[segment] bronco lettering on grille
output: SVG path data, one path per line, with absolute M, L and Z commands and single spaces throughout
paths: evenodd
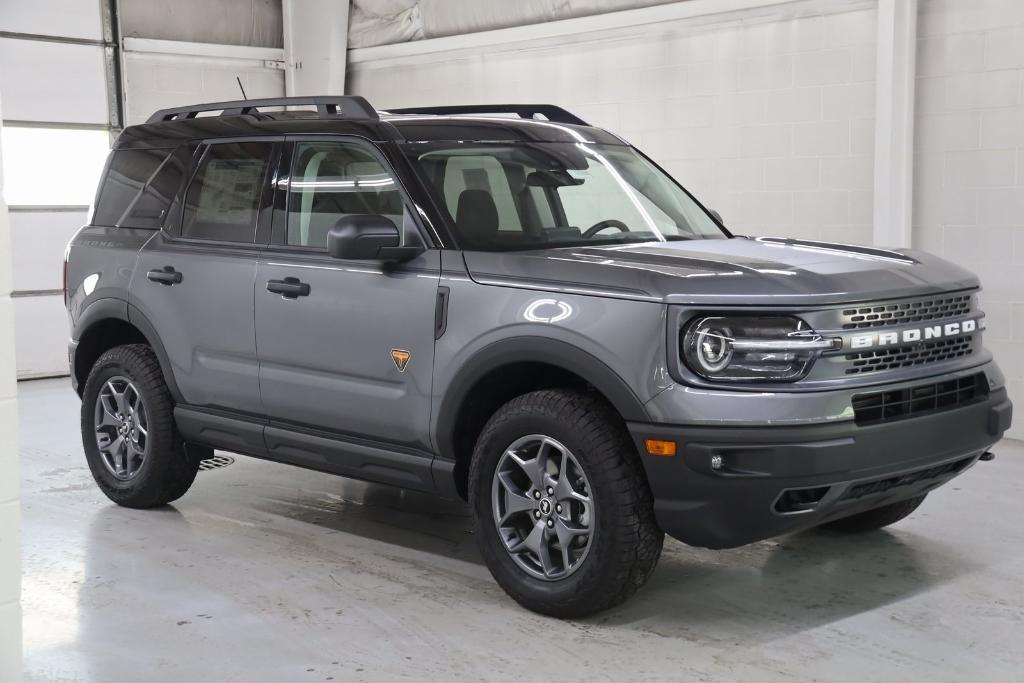
M 923 327 L 900 330 L 875 334 L 869 334 L 855 335 L 849 338 L 849 347 L 855 349 L 907 344 L 971 333 L 979 329 L 981 320 L 972 319 L 967 320 Z

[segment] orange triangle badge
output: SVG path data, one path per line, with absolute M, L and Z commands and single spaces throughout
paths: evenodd
M 411 357 L 411 353 L 409 351 L 398 349 L 392 349 L 390 352 L 392 358 L 399 372 L 404 372 Z

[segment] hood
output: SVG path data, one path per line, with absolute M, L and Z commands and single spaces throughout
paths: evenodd
M 910 250 L 892 250 L 824 242 L 762 237 L 754 239 L 740 238 L 561 248 L 516 252 L 464 252 L 469 275 L 478 283 L 680 304 L 721 305 L 809 305 L 847 303 L 906 297 L 979 287 L 974 274 L 933 255 Z

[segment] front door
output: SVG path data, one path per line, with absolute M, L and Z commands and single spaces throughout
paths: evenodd
M 173 207 L 166 228 L 153 236 L 140 253 L 133 278 L 131 303 L 150 321 L 165 348 L 175 379 L 187 405 L 262 415 L 256 354 L 253 291 L 259 252 L 257 230 L 261 214 L 269 229 L 270 179 L 283 142 L 261 141 L 221 142 L 200 146 L 196 154 L 197 169 L 184 194 L 184 201 Z
M 399 265 L 334 259 L 326 254 L 327 233 L 337 220 L 346 214 L 382 214 L 403 229 L 403 244 L 418 243 L 420 239 L 408 203 L 388 165 L 372 146 L 356 139 L 335 137 L 331 140 L 297 140 L 289 146 L 290 180 L 282 178 L 278 184 L 279 199 L 272 243 L 259 261 L 255 295 L 256 333 L 263 404 L 273 426 L 327 434 L 347 441 L 368 444 L 390 444 L 421 452 L 429 451 L 429 422 L 436 305 L 439 279 L 439 251 L 429 249 L 413 260 Z M 327 469 L 338 463 L 323 463 Z

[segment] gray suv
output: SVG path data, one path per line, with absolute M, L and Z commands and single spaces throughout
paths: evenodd
M 496 105 L 377 111 L 359 96 L 230 101 L 162 111 L 121 133 L 104 172 L 90 220 L 69 243 L 65 259 L 65 292 L 72 332 L 69 355 L 72 382 L 82 399 L 81 426 L 86 457 L 99 488 L 116 503 L 141 509 L 180 498 L 215 448 L 336 474 L 469 500 L 483 559 L 507 594 L 529 609 L 562 617 L 581 617 L 621 603 L 645 582 L 657 563 L 665 533 L 694 546 L 724 549 L 823 524 L 842 531 L 874 530 L 908 516 L 930 492 L 990 455 L 1012 418 L 1003 376 L 982 344 L 984 324 L 975 275 L 923 252 L 730 234 L 720 219 L 629 143 L 552 105 Z

